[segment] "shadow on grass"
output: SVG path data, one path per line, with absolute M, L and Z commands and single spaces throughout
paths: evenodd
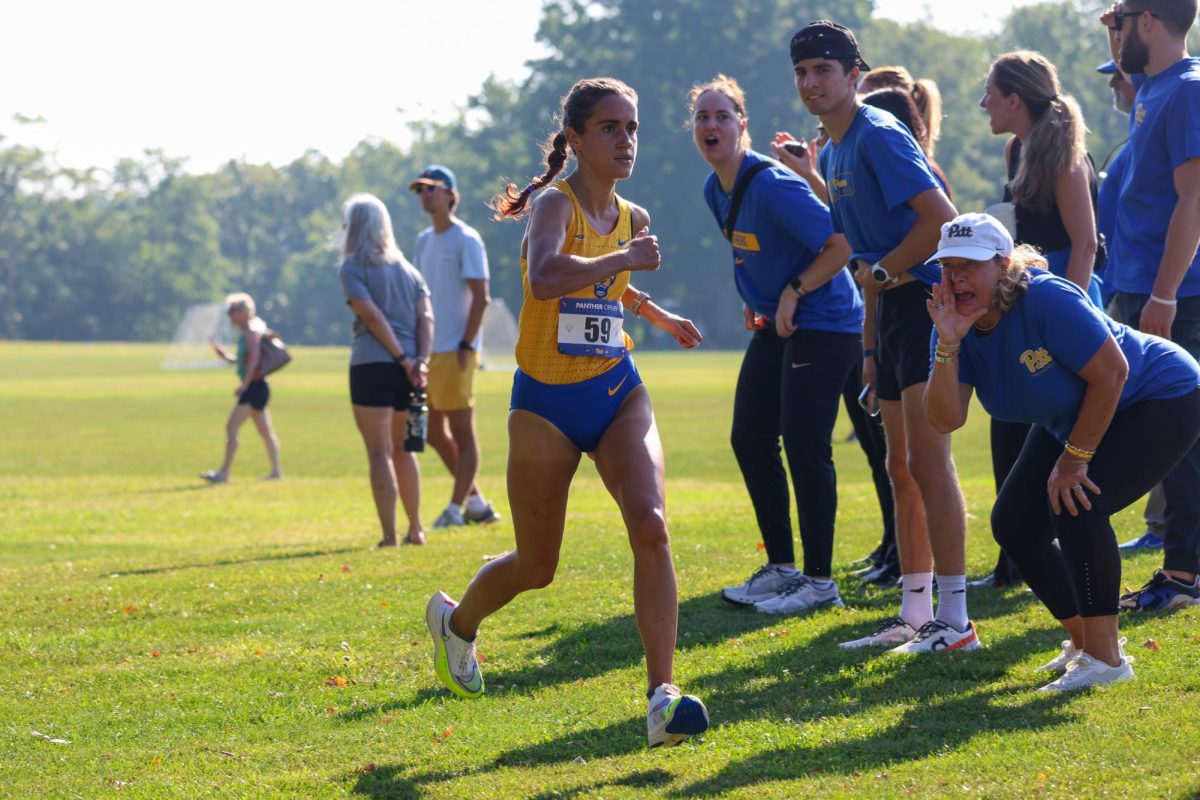
M 851 775 L 953 751 L 980 734 L 1040 730 L 1070 723 L 1074 718 L 1062 708 L 1069 698 L 1034 691 L 1046 678 L 1029 673 L 1027 686 L 997 689 L 990 685 L 1006 678 L 1011 667 L 1035 650 L 1053 650 L 1061 634 L 1047 629 L 1029 630 L 1020 635 L 990 642 L 990 647 L 974 652 L 898 658 L 873 651 L 843 651 L 836 647 L 854 621 L 797 644 L 692 680 L 688 688 L 707 700 L 714 724 L 726 730 L 739 723 L 768 720 L 780 725 L 829 728 L 829 721 L 887 715 L 889 707 L 904 706 L 898 717 L 885 723 L 872 722 L 867 735 L 842 738 L 828 732 L 819 743 L 792 744 L 755 753 L 731 763 L 712 776 L 671 792 L 665 788 L 673 776 L 660 770 L 643 776 L 658 793 L 682 797 L 708 796 L 750 787 L 763 780 L 783 780 L 822 774 Z M 589 763 L 644 751 L 644 719 L 640 714 L 607 725 L 508 750 L 488 764 L 469 770 L 485 780 L 489 771 L 563 765 L 581 757 Z M 376 793 L 380 797 L 416 797 L 419 788 L 450 779 L 441 772 L 422 773 L 395 770 L 390 794 Z M 584 795 L 604 786 L 632 785 L 639 772 L 607 783 L 549 790 L 542 797 Z
M 641 642 L 632 614 L 571 626 L 556 623 L 517 636 L 521 639 L 549 639 L 548 643 L 532 656 L 541 666 L 523 665 L 504 669 L 484 668 L 488 695 L 517 693 L 593 678 L 641 663 L 644 657 Z M 679 605 L 678 661 L 685 661 L 688 651 L 725 643 L 749 633 L 786 624 L 792 618 L 756 613 L 753 608 L 731 606 L 716 593 L 689 599 Z M 856 638 L 874 630 L 878 621 L 895 612 L 899 599 L 897 590 L 868 587 L 847 592 L 846 601 L 861 611 L 876 611 L 878 615 L 849 619 L 832 635 L 835 642 Z M 366 707 L 356 707 L 341 715 L 349 721 L 402 711 L 448 695 L 434 677 L 431 663 L 428 670 L 430 685 L 417 691 L 413 696 Z M 1009 615 L 1021 606 L 1039 602 L 1031 593 L 1019 591 L 988 591 L 986 598 L 972 598 L 976 620 Z M 986 627 L 981 633 L 986 642 Z
M 362 551 L 364 547 L 343 547 L 330 549 L 288 552 L 243 558 L 228 558 L 196 563 L 192 563 L 124 570 L 115 570 L 123 575 L 151 575 L 189 569 L 242 565 L 251 563 L 320 557 Z M 108 577 L 114 570 L 102 573 L 98 577 Z
M 216 485 L 207 482 L 203 483 L 191 483 L 184 485 L 161 487 L 138 490 L 132 494 L 164 494 L 213 489 Z M 128 492 L 119 492 L 118 494 L 128 494 Z

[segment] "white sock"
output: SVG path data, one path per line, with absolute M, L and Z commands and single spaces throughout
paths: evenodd
M 777 568 L 781 575 L 785 577 L 793 577 L 800 572 L 794 567 L 781 566 Z
M 933 572 L 903 574 L 901 581 L 902 592 L 901 607 L 899 617 L 916 630 L 927 622 L 933 619 L 932 585 Z
M 468 495 L 465 508 L 473 513 L 481 512 L 486 508 L 487 504 L 481 493 Z
M 828 589 L 834 586 L 834 581 L 830 578 L 808 578 L 814 586 L 819 589 Z
M 936 619 L 949 625 L 960 631 L 966 630 L 968 623 L 966 596 L 966 575 L 958 575 L 952 576 L 938 575 L 938 603 Z

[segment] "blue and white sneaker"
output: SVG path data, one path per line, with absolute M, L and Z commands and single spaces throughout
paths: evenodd
M 800 575 L 796 570 L 789 570 L 786 574 L 782 568 L 768 563 L 760 567 L 743 583 L 733 586 L 726 587 L 721 590 L 721 596 L 725 601 L 735 605 L 751 606 L 759 602 L 773 598 L 780 592 L 789 581 Z
M 1128 551 L 1139 550 L 1158 550 L 1163 549 L 1165 543 L 1163 538 L 1149 531 L 1145 531 L 1141 536 L 1123 543 L 1119 544 L 1119 549 Z
M 655 689 L 649 701 L 647 719 L 648 743 L 651 748 L 662 746 L 670 747 L 680 744 L 690 736 L 702 733 L 709 727 L 708 713 L 702 701 L 694 696 L 681 694 L 678 688 L 670 684 L 662 684 Z
M 756 603 L 754 607 L 757 612 L 772 614 L 790 614 L 810 611 L 825 607 L 844 607 L 836 582 L 831 580 L 822 582 L 829 584 L 823 588 L 819 587 L 815 581 L 803 575 L 799 575 L 786 583 L 782 589 L 774 596 Z
M 450 618 L 457 603 L 440 590 L 431 597 L 426 610 L 426 621 L 433 640 L 435 671 L 440 681 L 453 693 L 463 698 L 478 698 L 484 693 L 484 683 L 477 659 L 475 642 L 463 639 L 451 629 Z
M 1118 606 L 1125 611 L 1148 611 L 1176 609 L 1191 605 L 1200 605 L 1200 579 L 1194 579 L 1190 584 L 1169 576 L 1160 570 L 1156 570 L 1151 580 L 1138 590 L 1121 595 Z

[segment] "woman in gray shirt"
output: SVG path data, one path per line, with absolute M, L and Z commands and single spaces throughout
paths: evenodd
M 339 275 L 348 304 L 355 314 L 350 365 L 350 390 L 354 417 L 368 453 L 372 491 L 382 529 L 381 548 L 397 545 L 395 505 L 399 496 L 409 523 L 404 543 L 425 544 L 420 515 L 420 474 L 416 455 L 403 449 L 410 394 L 426 386 L 433 331 L 433 318 L 428 289 L 420 273 L 404 258 L 395 241 L 390 215 L 382 202 L 371 194 L 353 195 L 344 205 L 345 241 Z

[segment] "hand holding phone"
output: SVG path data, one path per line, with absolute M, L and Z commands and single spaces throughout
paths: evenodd
M 784 143 L 781 145 L 784 150 L 797 157 L 803 157 L 806 155 L 807 147 L 806 142 L 793 140 Z
M 864 384 L 864 386 L 857 399 L 859 406 L 869 415 L 873 417 L 877 416 L 880 412 L 878 400 L 871 383 Z

